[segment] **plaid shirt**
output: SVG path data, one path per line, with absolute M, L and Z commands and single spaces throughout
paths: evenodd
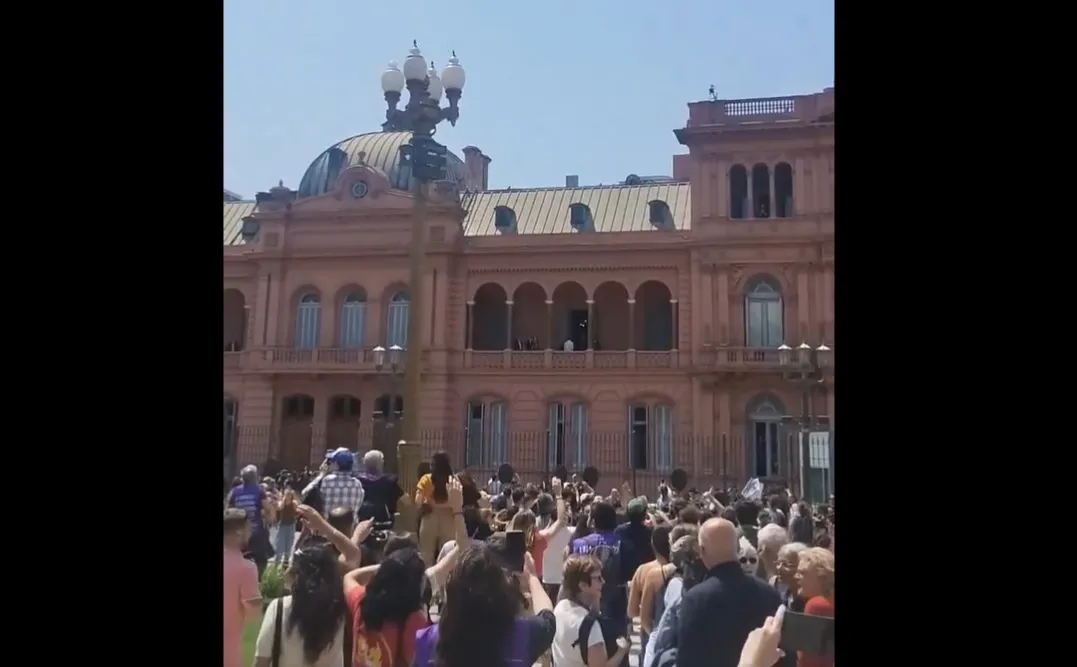
M 314 479 L 303 491 L 303 497 L 320 483 L 320 491 L 324 506 L 324 512 L 326 516 L 334 509 L 338 507 L 346 507 L 351 508 L 357 518 L 365 495 L 361 481 L 350 472 L 331 472 Z

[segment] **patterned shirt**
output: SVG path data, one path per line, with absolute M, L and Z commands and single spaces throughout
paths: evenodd
M 351 509 L 358 518 L 364 495 L 364 489 L 360 480 L 350 472 L 331 472 L 315 478 L 303 491 L 302 495 L 306 496 L 314 487 L 320 484 L 320 491 L 323 502 L 323 510 L 326 517 L 334 509 L 338 507 L 346 507 Z

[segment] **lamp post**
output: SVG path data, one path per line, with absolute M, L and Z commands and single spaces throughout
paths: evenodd
M 800 436 L 799 449 L 799 492 L 801 497 L 807 496 L 805 482 L 810 461 L 809 450 L 809 438 L 813 428 L 819 423 L 813 411 L 812 396 L 815 387 L 824 382 L 824 373 L 831 363 L 831 349 L 823 343 L 814 348 L 804 342 L 794 350 L 784 343 L 778 347 L 779 361 L 785 378 L 796 386 L 801 396 L 801 413 L 798 419 Z M 829 464 L 833 466 L 832 459 Z
M 397 384 L 404 348 L 394 344 L 387 350 L 379 345 L 373 349 L 375 370 L 380 374 L 386 366 L 386 360 L 388 356 L 389 378 L 389 385 L 388 404 L 385 417 L 385 424 L 391 438 L 396 436 L 396 427 L 397 416 L 395 406 L 398 393 Z
M 412 233 L 409 262 L 409 314 L 404 372 L 404 402 L 406 406 L 398 451 L 400 483 L 405 492 L 404 498 L 411 498 L 411 489 L 415 487 L 419 455 L 418 430 L 420 403 L 423 319 L 425 314 L 423 289 L 427 219 L 427 187 L 430 182 L 445 179 L 447 165 L 446 148 L 432 139 L 438 124 L 445 119 L 454 126 L 459 117 L 458 104 L 467 77 L 454 52 L 439 77 L 432 63 L 428 66 L 415 41 L 401 68 L 391 62 L 381 76 L 381 85 L 387 105 L 386 120 L 382 127 L 386 131 L 411 131 L 411 141 L 402 148 L 402 165 L 410 170 L 410 183 L 413 194 Z M 406 530 L 415 530 L 414 506 L 406 501 L 402 504 L 399 521 Z M 397 108 L 404 87 L 409 91 L 409 100 L 402 110 Z M 443 93 L 449 105 L 443 108 L 438 104 Z

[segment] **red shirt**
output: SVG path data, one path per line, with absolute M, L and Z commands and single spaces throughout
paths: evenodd
M 829 617 L 834 618 L 834 603 L 823 596 L 815 596 L 808 600 L 805 606 L 804 613 Z M 797 667 L 833 667 L 834 661 L 831 659 L 818 656 L 810 656 L 798 651 L 797 662 Z
M 540 581 L 543 573 L 543 556 L 548 545 L 547 541 L 538 530 L 534 530 L 532 546 L 530 552 L 535 565 L 536 573 Z
M 365 595 L 365 588 L 360 586 L 348 592 L 346 600 L 353 619 L 353 653 L 351 663 L 351 667 L 394 667 L 395 652 L 402 649 L 403 657 L 399 664 L 409 665 L 414 661 L 415 633 L 428 625 L 425 615 L 419 611 L 414 612 L 406 619 L 404 635 L 401 639 L 399 626 L 388 622 L 378 631 L 366 629 L 363 625 L 360 613 L 360 603 Z

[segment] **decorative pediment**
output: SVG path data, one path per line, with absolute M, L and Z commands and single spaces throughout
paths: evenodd
M 379 168 L 366 164 L 364 160 L 365 153 L 359 152 L 357 156 L 357 164 L 349 167 L 342 172 L 338 178 L 335 186 L 329 194 L 338 201 L 350 200 L 358 204 L 362 204 L 376 200 L 391 189 L 389 177 Z
M 387 175 L 383 170 L 362 161 L 363 153 L 358 154 L 360 162 L 343 170 L 338 177 L 334 187 L 330 191 L 323 195 L 299 199 L 293 206 L 293 213 L 298 214 L 325 213 L 338 213 L 365 210 L 373 211 L 399 210 L 411 208 L 412 199 L 409 193 L 393 189 Z

